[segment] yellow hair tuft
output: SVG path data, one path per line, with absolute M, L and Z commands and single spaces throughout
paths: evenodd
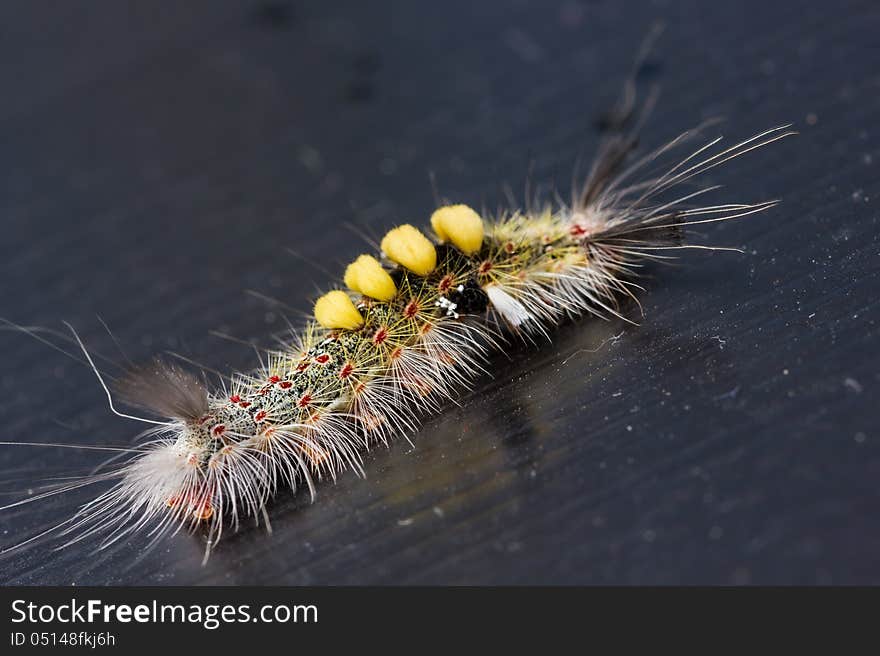
M 314 306 L 314 315 L 319 324 L 328 329 L 340 329 L 353 330 L 360 327 L 363 323 L 363 318 L 347 294 L 339 290 L 327 293 L 318 299 Z
M 382 301 L 389 301 L 396 296 L 397 290 L 392 278 L 382 267 L 379 261 L 369 255 L 361 255 L 347 267 L 344 277 L 344 281 L 347 287 L 366 296 Z
M 420 276 L 427 276 L 436 266 L 436 251 L 434 245 L 417 229 L 411 225 L 406 224 L 390 230 L 381 241 L 381 249 L 391 260 L 401 265 Z
M 472 255 L 479 251 L 482 245 L 484 234 L 483 222 L 479 214 L 467 205 L 459 204 L 439 208 L 431 215 L 431 224 L 438 237 L 443 241 L 450 241 L 460 250 L 467 255 Z

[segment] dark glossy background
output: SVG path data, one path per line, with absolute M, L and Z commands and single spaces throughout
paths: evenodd
M 291 248 L 336 274 L 364 248 L 360 232 L 376 236 L 400 220 L 425 221 L 434 205 L 430 171 L 444 197 L 478 206 L 503 204 L 505 182 L 520 196 L 531 161 L 535 180 L 567 192 L 573 165 L 598 143 L 597 117 L 613 103 L 638 45 L 657 18 L 668 26 L 640 81 L 661 83 L 662 97 L 643 140 L 653 146 L 710 116 L 725 115 L 724 134 L 733 139 L 791 120 L 803 134 L 715 171 L 707 179 L 726 185 L 718 201 L 785 200 L 771 212 L 702 230 L 710 243 L 743 247 L 746 255 L 689 253 L 680 268 L 653 269 L 641 327 L 592 320 L 566 326 L 541 349 L 522 349 L 494 362 L 494 375 L 407 441 L 367 456 L 367 481 L 348 474 L 319 490 L 318 504 L 284 493 L 271 510 L 274 536 L 250 529 L 222 544 L 204 568 L 201 541 L 182 534 L 145 555 L 139 541 L 96 555 L 83 545 L 55 553 L 44 545 L 0 559 L 1 581 L 32 584 L 621 583 L 880 583 L 880 435 L 877 430 L 880 179 L 880 6 L 875 2 L 461 2 L 28 2 L 0 4 L 0 262 L 0 315 L 21 323 L 55 327 L 70 320 L 96 351 L 121 358 L 95 315 L 103 317 L 132 360 L 171 348 L 222 371 L 255 365 L 250 349 L 210 335 L 212 329 L 268 344 L 288 315 L 295 323 L 332 276 L 288 253 Z M 124 445 L 139 427 L 111 416 L 89 370 L 23 335 L 1 332 L 0 421 L 4 439 Z M 87 472 L 101 453 L 2 447 L 3 500 L 16 498 L 43 477 Z M 50 525 L 91 495 L 87 491 L 0 514 L 4 545 Z M 294 309 L 281 311 L 245 291 L 276 297 Z

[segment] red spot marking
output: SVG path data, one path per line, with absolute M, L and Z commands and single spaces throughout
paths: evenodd
M 304 371 L 310 366 L 311 362 L 307 361 L 303 361 L 297 366 L 297 370 L 298 372 L 302 372 Z
M 414 299 L 409 302 L 405 308 L 403 313 L 406 318 L 412 318 L 417 315 L 420 310 L 420 306 L 418 302 Z
M 275 375 L 268 377 L 268 382 L 272 384 L 276 384 L 277 383 L 281 380 L 279 376 Z
M 315 358 L 315 362 L 322 365 L 326 364 L 329 362 L 330 358 L 329 354 L 322 354 L 316 357 Z
M 401 357 L 403 350 L 401 347 L 397 347 L 391 352 L 390 357 L 391 359 L 395 360 Z
M 359 382 L 356 386 L 354 390 L 354 394 L 360 393 L 365 388 L 365 384 L 363 382 Z
M 309 417 L 309 421 L 313 423 L 317 422 L 320 418 L 320 413 L 316 412 Z
M 213 418 L 211 415 L 205 415 L 198 420 L 198 424 L 201 425 L 205 424 L 205 423 Z
M 347 363 L 341 370 L 339 374 L 339 378 L 347 378 L 354 371 L 354 367 L 351 363 Z
M 424 396 L 428 396 L 431 393 L 432 387 L 427 381 L 421 378 L 415 377 L 410 382 L 411 387 L 415 388 L 417 392 Z
M 327 453 L 322 449 L 306 446 L 302 449 L 307 458 L 308 457 L 313 467 L 317 467 L 322 462 L 328 458 Z
M 383 421 L 383 418 L 374 414 L 365 412 L 360 416 L 360 420 L 367 429 L 371 431 L 378 429 L 381 425 Z
M 493 265 L 491 261 L 487 260 L 481 263 L 478 269 L 478 273 L 482 275 L 486 274 L 491 270 Z
M 227 427 L 223 424 L 217 424 L 211 429 L 211 433 L 215 436 L 221 436 L 225 431 Z
M 191 454 L 188 454 L 187 463 L 192 466 L 198 464 L 198 458 L 197 454 L 193 453 L 189 453 Z
M 388 336 L 388 332 L 387 328 L 383 326 L 384 327 L 379 328 L 373 336 L 372 340 L 374 344 L 378 345 L 382 343 L 386 340 Z
M 283 381 L 279 383 L 279 387 L 283 389 L 288 389 L 292 387 L 293 383 L 289 381 Z
M 248 408 L 251 404 L 252 403 L 247 401 L 243 401 L 239 403 L 239 406 L 243 408 Z
M 574 237 L 582 237 L 587 234 L 587 230 L 582 226 L 576 223 L 570 228 L 570 235 Z
M 254 416 L 254 420 L 256 423 L 260 423 L 266 419 L 268 413 L 264 410 L 259 410 Z
M 241 400 L 240 396 L 236 394 L 229 397 L 229 401 L 235 404 L 239 403 Z
M 421 335 L 425 335 L 429 333 L 433 328 L 433 327 L 430 323 L 426 322 L 421 326 L 419 331 Z
M 308 406 L 312 399 L 311 395 L 307 394 L 304 395 L 304 396 L 300 398 L 298 403 L 300 407 L 304 407 Z
M 441 280 L 438 285 L 438 290 L 442 293 L 444 293 L 450 289 L 453 283 L 453 277 L 450 275 L 445 275 Z
M 193 493 L 184 493 L 170 496 L 166 501 L 167 508 L 173 508 L 182 504 L 186 504 L 194 517 L 200 520 L 206 520 L 213 516 L 214 510 L 210 500 L 208 499 L 196 500 Z
M 514 253 L 516 249 L 515 248 L 514 244 L 511 242 L 507 242 L 504 247 L 505 251 L 509 254 L 510 254 Z
M 193 515 L 196 519 L 203 520 L 203 521 L 209 519 L 214 513 L 213 507 L 210 502 L 206 500 L 197 506 L 193 511 Z
M 268 393 L 269 389 L 268 387 L 263 387 L 258 391 L 258 395 L 265 395 Z

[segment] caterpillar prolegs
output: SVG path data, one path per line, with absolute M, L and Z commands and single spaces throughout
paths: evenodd
M 713 247 L 687 243 L 690 226 L 738 218 L 771 208 L 777 201 L 701 205 L 700 198 L 718 188 L 693 186 L 698 176 L 734 158 L 793 134 L 786 125 L 765 131 L 725 149 L 716 138 L 667 163 L 673 153 L 692 143 L 700 131 L 688 132 L 629 164 L 634 137 L 617 137 L 606 143 L 588 177 L 567 202 L 488 216 L 463 205 L 442 206 L 430 216 L 430 230 L 403 224 L 384 235 L 380 252 L 358 257 L 345 271 L 343 284 L 316 300 L 313 319 L 254 371 L 234 375 L 218 389 L 207 389 L 202 380 L 178 366 L 158 361 L 130 373 L 114 390 L 131 405 L 146 410 L 158 419 L 145 419 L 117 412 L 108 389 L 111 406 L 119 415 L 152 423 L 135 452 L 75 486 L 102 482 L 111 486 L 54 529 L 65 546 L 94 536 L 102 548 L 143 530 L 151 541 L 181 529 L 203 529 L 207 536 L 206 556 L 228 526 L 236 529 L 241 519 L 266 517 L 266 504 L 280 488 L 306 486 L 314 498 L 316 482 L 349 469 L 362 473 L 362 455 L 367 448 L 415 431 L 420 417 L 436 412 L 481 375 L 490 352 L 512 339 L 543 340 L 558 323 L 582 315 L 621 316 L 621 300 L 637 298 L 640 267 L 649 261 L 664 261 L 677 249 Z

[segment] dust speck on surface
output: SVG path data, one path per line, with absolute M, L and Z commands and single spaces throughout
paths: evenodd
M 858 394 L 862 393 L 863 389 L 864 389 L 861 383 L 859 383 L 856 379 L 851 377 L 846 377 L 843 382 L 844 386 Z

